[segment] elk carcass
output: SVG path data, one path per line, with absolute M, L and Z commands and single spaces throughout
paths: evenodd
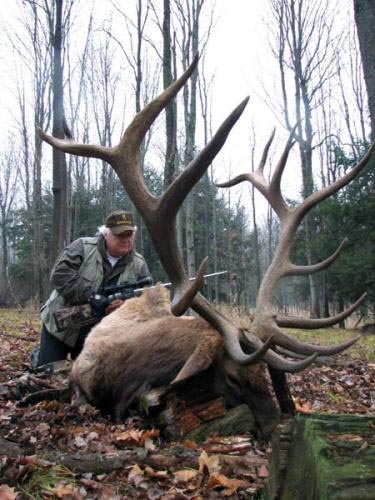
M 228 357 L 223 347 L 223 337 L 202 318 L 189 316 L 177 317 L 172 314 L 168 290 L 162 286 L 145 289 L 141 296 L 128 300 L 118 309 L 106 317 L 89 333 L 82 351 L 72 366 L 71 379 L 76 391 L 97 407 L 105 414 L 111 414 L 117 422 L 123 419 L 129 406 L 138 401 L 139 397 L 153 388 L 173 384 L 213 365 L 212 391 L 216 395 L 222 395 L 229 406 L 246 402 L 251 408 L 253 398 L 259 394 L 263 401 L 255 406 L 255 417 L 260 404 L 266 417 L 259 423 L 259 427 L 266 434 L 277 421 L 277 410 L 268 387 L 262 386 L 264 378 L 264 367 L 256 366 L 249 367 L 236 364 Z
M 211 305 L 198 291 L 201 285 L 199 281 L 191 287 L 177 243 L 176 216 L 185 198 L 207 169 L 224 144 L 229 133 L 243 112 L 248 100 L 244 100 L 227 118 L 210 141 L 159 197 L 152 194 L 145 184 L 140 163 L 140 146 L 147 132 L 159 114 L 167 106 L 190 77 L 198 62 L 197 56 L 186 72 L 134 117 L 117 146 L 111 147 L 81 144 L 67 135 L 65 139 L 59 139 L 39 131 L 42 139 L 66 153 L 102 159 L 113 167 L 148 229 L 158 256 L 176 292 L 171 306 L 172 314 L 179 316 L 184 313 L 187 304 L 211 325 L 223 338 L 223 347 L 218 343 L 218 351 L 226 353 L 238 367 L 257 362 L 261 359 L 269 368 L 274 389 L 282 411 L 292 412 L 294 407 L 284 373 L 300 370 L 311 364 L 319 353 L 328 355 L 342 351 L 351 345 L 357 338 L 336 346 L 324 347 L 306 344 L 290 337 L 279 327 L 286 326 L 317 328 L 331 325 L 346 317 L 365 299 L 363 295 L 351 308 L 331 318 L 315 319 L 286 318 L 275 315 L 272 305 L 272 290 L 282 277 L 317 272 L 325 268 L 337 258 L 343 245 L 331 256 L 314 265 L 298 266 L 290 261 L 291 248 L 299 225 L 308 211 L 343 187 L 362 171 L 375 147 L 375 142 L 363 159 L 342 177 L 319 191 L 312 194 L 296 207 L 289 206 L 281 193 L 280 182 L 295 135 L 295 130 L 291 130 L 289 140 L 269 183 L 263 173 L 272 138 L 267 143 L 259 166 L 255 172 L 242 175 L 221 186 L 230 186 L 246 180 L 252 183 L 264 196 L 280 219 L 280 231 L 279 242 L 272 261 L 263 279 L 258 295 L 254 321 L 249 331 L 243 331 Z M 197 344 L 177 375 L 177 379 L 197 373 L 206 363 L 204 356 L 207 352 L 199 347 L 208 341 L 203 337 L 197 337 Z M 113 373 L 103 386 L 106 392 L 111 387 L 111 399 L 114 393 L 111 384 L 117 387 L 113 403 L 121 413 L 128 404 L 128 394 L 132 394 L 132 390 L 122 391 Z M 131 365 L 136 373 L 143 370 L 143 365 L 151 363 L 158 351 L 143 349 L 144 357 Z M 291 360 L 280 355 L 286 350 L 289 356 L 306 356 L 302 361 Z M 161 339 L 160 349 L 168 353 L 169 361 L 173 365 L 168 346 Z M 99 393 L 102 382 L 99 376 L 93 396 Z M 178 362 L 183 362 L 180 351 L 174 369 L 178 371 Z M 148 338 L 146 321 L 144 327 L 144 338 Z M 115 348 L 107 356 L 116 356 Z M 260 386 L 267 386 L 265 376 Z M 174 375 L 173 369 L 169 376 L 173 379 Z M 100 365 L 95 372 L 100 374 Z M 262 362 L 257 366 L 265 366 Z

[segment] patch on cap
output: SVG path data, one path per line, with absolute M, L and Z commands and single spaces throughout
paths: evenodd
M 120 234 L 125 231 L 134 231 L 133 217 L 132 213 L 127 211 L 121 210 L 116 210 L 108 215 L 105 221 L 105 225 L 110 228 L 112 233 L 116 235 Z

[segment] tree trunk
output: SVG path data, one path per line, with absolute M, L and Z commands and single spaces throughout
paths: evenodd
M 42 142 L 40 137 L 36 133 L 35 138 L 34 174 L 33 177 L 33 214 L 34 218 L 33 223 L 33 258 L 34 264 L 33 268 L 34 282 L 34 289 L 36 292 L 36 298 L 40 303 L 45 297 L 44 288 L 44 278 L 47 273 L 43 249 L 43 238 L 42 217 L 43 213 L 42 198 L 42 184 L 41 173 L 42 151 Z
M 164 189 L 166 189 L 176 176 L 177 135 L 177 106 L 175 98 L 166 108 L 166 152 L 164 172 Z M 164 0 L 163 34 L 163 83 L 165 89 L 173 82 L 172 61 L 171 41 L 170 24 L 170 0 Z
M 1 206 L 1 243 L 2 253 L 1 258 L 0 281 L 0 303 L 5 301 L 7 293 L 7 277 L 8 255 L 8 250 L 7 227 L 7 223 L 4 211 Z
M 56 258 L 58 253 L 63 249 L 67 242 L 67 236 L 66 232 L 67 224 L 67 169 L 66 165 L 65 154 L 53 147 L 53 185 L 52 189 L 54 198 L 52 236 L 52 252 L 53 258 Z M 53 89 L 53 136 L 59 138 L 64 138 L 63 78 L 62 57 L 62 14 L 63 0 L 55 0 L 56 7 L 54 32 L 52 36 L 53 56 L 53 75 L 52 79 Z
M 373 141 L 375 138 L 375 59 L 374 55 L 375 37 L 375 32 L 374 28 L 375 24 L 375 2 L 372 0 L 354 0 L 355 19 L 361 54 L 364 75 L 368 97 L 368 101 L 371 124 L 371 137 Z
M 197 94 L 197 69 L 192 74 L 190 81 L 190 85 L 185 85 L 183 90 L 184 106 L 185 136 L 185 141 L 184 164 L 188 165 L 195 155 L 196 112 Z M 197 53 L 199 42 L 199 13 L 194 3 L 192 11 L 188 13 L 188 16 L 183 18 L 183 21 L 186 25 L 187 34 L 183 42 L 183 51 L 182 55 L 183 63 L 183 69 L 187 68 L 193 56 Z M 195 223 L 194 216 L 194 189 L 187 198 L 186 203 L 186 226 L 185 230 L 187 270 L 189 275 L 193 276 L 196 271 L 195 255 L 194 228 Z

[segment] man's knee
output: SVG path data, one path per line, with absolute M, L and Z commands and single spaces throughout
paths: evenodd
M 38 354 L 34 351 L 32 354 L 32 365 L 34 368 L 33 361 L 36 362 L 36 367 L 49 363 L 66 359 L 69 352 L 69 348 L 61 341 L 52 335 L 43 324 L 41 335 L 41 339 Z

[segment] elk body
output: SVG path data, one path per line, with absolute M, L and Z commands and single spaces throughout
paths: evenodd
M 65 139 L 56 138 L 39 131 L 42 139 L 64 152 L 81 156 L 98 158 L 107 162 L 113 167 L 134 205 L 139 211 L 152 239 L 155 249 L 166 272 L 175 289 L 175 293 L 171 308 L 173 315 L 181 316 L 189 306 L 211 325 L 212 330 L 205 325 L 201 332 L 212 331 L 212 339 L 218 339 L 216 331 L 223 337 L 223 352 L 240 368 L 255 363 L 259 366 L 265 366 L 261 360 L 268 366 L 276 395 L 282 411 L 293 412 L 294 406 L 290 396 L 285 373 L 304 369 L 312 363 L 318 354 L 331 355 L 347 349 L 357 338 L 352 339 L 339 345 L 326 347 L 307 344 L 292 338 L 283 331 L 282 327 L 320 328 L 330 326 L 349 316 L 365 300 L 365 294 L 352 306 L 341 313 L 330 318 L 316 319 L 283 317 L 274 313 L 272 302 L 273 290 L 280 279 L 286 276 L 315 273 L 327 268 L 338 256 L 344 245 L 344 241 L 331 256 L 313 265 L 294 265 L 290 259 L 292 245 L 300 223 L 309 210 L 345 186 L 363 170 L 375 148 L 374 142 L 362 160 L 342 177 L 309 196 L 297 206 L 289 206 L 281 192 L 280 184 L 289 153 L 296 139 L 296 129 L 291 129 L 288 141 L 269 182 L 264 175 L 264 168 L 274 133 L 265 147 L 259 166 L 253 173 L 246 173 L 218 186 L 229 187 L 243 181 L 249 181 L 262 193 L 280 220 L 280 230 L 279 241 L 272 261 L 262 281 L 256 302 L 255 319 L 249 331 L 243 331 L 217 310 L 198 292 L 202 284 L 203 268 L 202 264 L 195 283 L 190 284 L 177 243 L 176 220 L 178 210 L 193 187 L 204 174 L 224 144 L 228 135 L 246 107 L 248 98 L 233 110 L 209 142 L 159 197 L 152 194 L 145 184 L 140 163 L 140 146 L 147 132 L 159 114 L 167 106 L 190 77 L 198 62 L 197 56 L 185 73 L 136 115 L 126 130 L 118 145 L 114 147 L 80 144 L 67 133 Z M 120 415 L 133 395 L 130 379 L 130 390 L 118 386 L 126 380 L 117 381 L 113 375 L 106 373 L 106 380 L 101 376 L 91 386 L 92 398 L 97 398 L 101 391 L 110 392 L 110 399 Z M 196 374 L 206 363 L 205 358 L 206 350 L 198 348 L 207 341 L 204 333 L 197 341 L 197 345 L 177 375 L 177 379 Z M 169 351 L 170 347 L 159 337 L 160 349 L 167 353 L 173 369 L 164 375 L 156 371 L 154 383 L 158 383 L 165 376 L 173 379 L 183 358 L 182 352 Z M 135 374 L 144 373 L 144 365 L 152 363 L 159 355 L 158 351 L 145 349 L 140 352 L 137 347 L 134 352 L 139 357 L 129 360 Z M 82 366 L 78 382 L 84 389 L 84 354 L 75 367 L 77 377 L 77 367 Z M 87 349 L 99 334 L 100 324 L 88 339 Z M 91 365 L 97 364 L 96 375 L 101 374 L 100 361 L 93 357 Z M 151 318 L 144 325 L 143 336 L 147 339 L 148 325 L 155 320 Z M 87 371 L 90 364 L 90 351 L 85 351 Z M 176 320 L 176 325 L 194 324 L 183 320 Z M 111 364 L 113 368 L 126 360 L 119 360 Z M 116 348 L 107 354 L 114 359 Z M 130 330 L 127 342 L 131 342 L 133 334 Z M 108 328 L 107 335 L 116 341 Z M 104 319 L 103 326 L 112 319 Z M 266 380 L 264 376 L 262 386 L 266 387 Z M 119 373 L 126 368 L 118 366 Z M 302 356 L 303 361 L 294 361 Z
M 104 413 L 112 415 L 116 421 L 121 421 L 126 414 L 126 410 L 143 394 L 153 388 L 172 384 L 209 367 L 213 363 L 212 391 L 216 395 L 222 395 L 230 407 L 245 402 L 251 407 L 254 394 L 264 394 L 263 411 L 267 405 L 267 418 L 259 422 L 259 428 L 266 432 L 266 427 L 274 426 L 277 420 L 277 410 L 268 387 L 262 387 L 263 373 L 261 377 L 256 375 L 262 367 L 240 366 L 232 361 L 223 348 L 223 337 L 203 319 L 198 317 L 176 317 L 172 314 L 168 290 L 161 286 L 146 289 L 141 296 L 127 301 L 118 309 L 102 320 L 89 334 L 82 351 L 72 366 L 71 380 L 74 385 L 87 399 Z

